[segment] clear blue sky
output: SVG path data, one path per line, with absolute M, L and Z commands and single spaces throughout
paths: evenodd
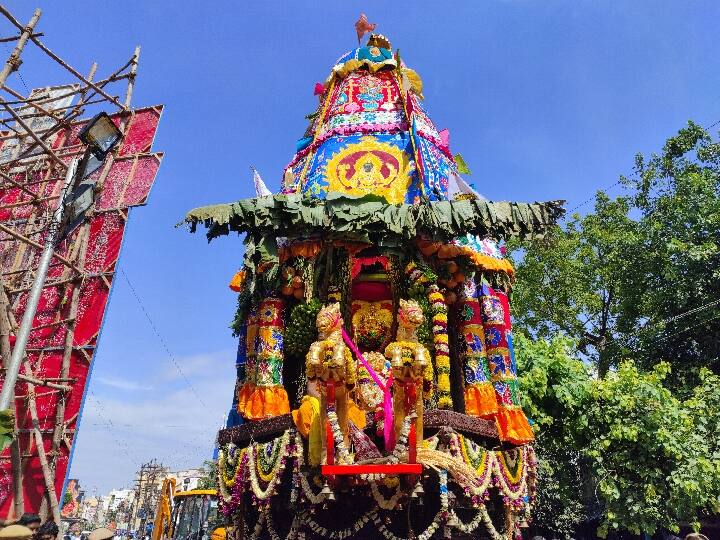
M 44 11 L 40 25 L 46 44 L 83 71 L 96 59 L 105 74 L 126 61 L 137 43 L 143 46 L 134 105 L 166 104 L 154 149 L 167 152 L 147 208 L 133 210 L 120 262 L 175 357 L 202 397 L 202 404 L 185 383 L 149 325 L 122 275 L 118 276 L 106 320 L 72 471 L 90 493 L 129 484 L 140 462 L 155 457 L 174 468 L 196 465 L 211 453 L 214 433 L 230 402 L 235 342 L 228 329 L 236 301 L 226 284 L 241 260 L 241 241 L 235 237 L 219 239 L 208 246 L 204 238 L 173 227 L 189 208 L 253 195 L 249 165 L 256 165 L 271 190 L 278 189 L 281 173 L 306 125 L 303 116 L 315 110 L 314 83 L 325 79 L 335 58 L 356 44 L 353 24 L 362 10 L 400 50 L 405 61 L 423 76 L 427 108 L 439 128 L 450 128 L 452 150 L 463 154 L 474 173 L 470 180 L 490 199 L 532 200 L 567 199 L 570 209 L 632 169 L 634 153 L 656 150 L 690 118 L 706 126 L 720 119 L 720 43 L 717 39 L 718 2 L 467 1 L 463 2 L 281 2 L 35 1 Z M 23 23 L 30 17 L 32 1 L 5 2 Z M 64 82 L 31 71 L 23 71 L 28 86 Z

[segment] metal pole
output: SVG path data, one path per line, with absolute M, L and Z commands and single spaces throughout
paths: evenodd
M 17 334 L 10 361 L 7 367 L 5 378 L 0 395 L 0 410 L 8 409 L 13 396 L 21 362 L 25 354 L 25 350 L 49 268 L 54 251 L 56 239 L 58 238 L 63 217 L 65 200 L 74 178 L 78 161 L 75 157 L 71 162 L 67 170 L 58 205 L 53 214 L 35 280 L 29 293 L 25 311 Z

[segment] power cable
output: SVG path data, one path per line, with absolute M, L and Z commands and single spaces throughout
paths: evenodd
M 105 423 L 104 425 L 109 428 L 110 432 L 118 445 L 123 451 L 129 460 L 135 461 L 129 452 L 129 447 L 127 446 L 127 442 L 117 437 L 115 430 L 115 425 L 109 417 L 104 414 L 104 406 L 91 389 L 90 394 L 95 401 L 97 406 L 97 410 L 98 414 Z
M 149 323 L 151 328 L 165 350 L 178 372 L 182 377 L 187 385 L 195 395 L 197 399 L 202 405 L 204 407 L 209 410 L 209 408 L 205 403 L 185 373 L 164 339 L 157 328 L 134 287 L 128 277 L 125 271 L 121 267 L 120 271 L 124 277 L 133 295 Z
M 670 338 L 681 334 L 689 330 L 691 330 L 704 325 L 716 319 L 720 318 L 720 312 L 704 320 L 697 324 L 686 327 L 676 332 L 670 334 L 664 335 L 661 334 L 657 339 L 651 342 L 651 346 L 655 344 Z
M 567 211 L 567 215 L 569 215 L 576 210 L 587 204 L 595 199 L 595 196 L 593 195 L 576 206 L 570 210 Z M 604 191 L 608 191 L 616 186 L 621 183 L 621 179 L 612 184 L 600 190 Z M 720 124 L 720 120 L 719 120 L 708 126 L 703 128 L 706 131 L 708 131 L 712 128 L 719 124 Z
M 708 303 L 679 314 L 657 322 L 650 326 L 656 326 L 674 321 L 685 317 L 686 316 L 708 309 L 716 305 L 720 304 L 720 299 Z
M 570 215 L 571 213 L 592 201 L 597 197 L 594 195 L 584 201 L 573 208 L 567 211 L 567 215 Z M 608 191 L 613 188 L 617 185 L 621 183 L 621 179 L 612 184 L 600 190 L 604 191 Z

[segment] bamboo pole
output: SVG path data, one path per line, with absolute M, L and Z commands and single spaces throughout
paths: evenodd
M 74 336 L 79 301 L 81 289 L 84 282 L 81 278 L 73 287 L 66 331 L 60 375 L 61 378 L 68 378 L 73 348 Z M 64 437 L 66 431 L 67 425 L 65 418 L 65 413 L 68 394 L 64 393 L 58 401 L 56 409 L 56 415 L 51 448 L 56 454 L 56 460 L 60 450 L 60 444 Z M 82 274 L 89 238 L 89 221 L 86 219 L 81 232 L 80 247 L 75 259 L 76 264 Z
M 16 36 L 12 36 L 8 37 L 0 38 L 0 43 L 7 43 L 19 40 L 22 36 L 23 35 L 18 35 Z M 33 36 L 40 37 L 44 36 L 44 33 L 40 32 L 41 33 L 34 33 L 32 34 Z
M 9 168 L 25 159 L 28 155 L 38 144 L 42 138 L 46 139 L 53 135 L 62 128 L 67 128 L 68 123 L 76 118 L 84 112 L 83 106 L 87 104 L 85 98 L 89 88 L 87 86 L 77 91 L 70 92 L 63 96 L 78 94 L 80 95 L 78 103 L 74 105 L 72 110 L 65 117 L 63 123 L 58 123 L 42 133 L 42 137 L 35 138 L 33 143 L 26 147 L 19 156 L 0 164 L 4 167 Z M 88 76 L 88 80 L 92 81 L 97 68 L 97 63 L 93 63 Z M 22 162 L 25 167 L 30 162 L 38 161 L 37 158 Z M 97 84 L 105 85 L 105 81 Z M 45 159 L 44 155 L 39 159 Z M 3 106 L 8 105 L 6 101 Z
M 14 71 L 18 69 L 21 63 L 20 57 L 23 49 L 28 40 L 33 34 L 33 30 L 41 15 L 41 11 L 39 8 L 35 10 L 33 15 L 26 27 L 23 27 L 12 17 L 4 6 L 0 5 L 0 12 L 10 19 L 12 23 L 21 30 L 21 35 L 16 46 L 12 52 L 5 65 L 0 73 L 0 87 L 4 86 L 8 76 Z
M 67 170 L 68 165 L 60 159 L 50 147 L 43 141 L 41 137 L 36 134 L 15 111 L 11 106 L 6 103 L 1 97 L 0 99 L 0 103 L 15 120 L 27 133 L 27 135 L 31 137 L 50 157 L 57 164 Z
M 13 179 L 12 177 L 1 171 L 0 172 L 0 177 L 10 182 L 14 186 L 20 189 L 27 194 L 33 197 L 33 201 L 27 201 L 27 204 L 30 204 L 38 199 L 37 195 L 22 184 Z M 0 186 L 1 187 L 5 186 Z
M 14 419 L 14 427 L 13 440 L 11 444 L 11 458 L 13 505 L 15 516 L 20 517 L 24 512 L 23 475 L 20 442 L 18 435 L 17 419 Z M 11 357 L 11 349 L 9 340 L 10 330 L 10 321 L 8 316 L 9 304 L 5 290 L 2 273 L 0 271 L 0 354 L 3 360 L 3 367 L 6 367 Z M 13 395 L 10 408 L 14 417 L 15 405 L 15 399 Z
M 130 73 L 128 79 L 128 83 L 125 98 L 124 105 L 126 110 L 129 109 L 134 88 L 134 84 L 137 72 L 138 65 L 139 61 L 140 51 L 141 49 L 139 45 L 135 49 L 134 54 L 131 61 Z
M 93 88 L 98 93 L 124 110 L 126 108 L 114 97 L 109 95 L 101 88 L 87 79 L 59 57 L 36 37 L 32 35 L 32 28 L 28 27 L 30 31 L 23 27 L 4 6 L 0 5 L 0 14 L 4 15 L 8 20 L 18 28 L 27 32 L 26 42 L 28 38 L 34 43 L 44 52 L 73 75 L 87 85 Z M 39 8 L 36 12 L 38 19 L 40 15 Z M 3 85 L 4 81 L 0 80 Z
M 10 228 L 0 223 L 0 230 L 22 242 L 31 245 L 31 246 L 41 250 L 44 249 L 44 246 L 19 233 L 16 232 Z M 59 253 L 54 253 L 53 256 L 67 266 L 71 268 L 80 273 L 80 270 L 71 262 L 64 257 L 58 254 Z
M 52 118 L 58 122 L 62 122 L 65 120 L 61 117 L 57 117 L 55 112 L 47 109 L 34 100 L 29 98 L 26 99 L 22 94 L 5 85 L 4 90 L 15 97 L 22 100 L 21 103 L 27 106 L 31 107 L 40 111 L 40 114 L 32 115 L 33 117 L 38 116 L 46 116 Z M 56 101 L 60 98 L 52 98 L 52 101 Z M 29 118 L 29 115 L 23 115 L 23 118 Z M 11 104 L 6 101 L 9 106 Z
M 47 386 L 47 387 L 67 392 L 73 390 L 70 386 L 59 384 L 45 380 L 23 374 L 18 374 L 18 379 L 23 380 L 28 383 L 32 384 L 36 386 Z
M 16 202 L 2 205 L 0 205 L 0 210 L 4 210 L 33 204 L 37 204 L 42 202 L 46 202 L 58 199 L 60 196 L 51 196 L 40 198 L 36 196 L 34 200 L 20 201 Z
M 50 507 L 54 521 L 59 524 L 61 520 L 57 496 L 55 490 L 53 473 L 49 465 L 45 449 L 37 411 L 34 389 L 36 389 L 32 383 L 28 383 L 28 394 L 27 399 L 33 428 L 33 432 L 36 444 L 38 456 L 40 461 L 46 493 L 49 500 Z M 32 373 L 30 363 L 25 356 L 25 369 L 26 373 Z

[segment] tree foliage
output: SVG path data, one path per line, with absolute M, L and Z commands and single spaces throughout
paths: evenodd
M 519 334 L 516 347 L 526 411 L 536 424 L 539 467 L 539 493 L 535 516 L 541 529 L 568 537 L 577 524 L 590 517 L 600 516 L 600 532 L 604 534 L 613 529 L 652 533 L 660 527 L 676 531 L 681 521 L 697 525 L 703 512 L 720 512 L 720 435 L 717 428 L 720 423 L 720 378 L 705 368 L 699 372 L 700 383 L 687 401 L 679 399 L 666 385 L 671 369 L 669 363 L 660 363 L 651 370 L 642 372 L 632 361 L 625 361 L 601 379 L 571 354 L 572 344 L 565 338 L 533 341 Z
M 603 374 L 626 358 L 632 358 L 646 370 L 663 360 L 674 366 L 673 386 L 689 387 L 697 382 L 700 368 L 707 367 L 720 374 L 720 146 L 699 126 L 691 122 L 665 144 L 662 152 L 647 159 L 641 155 L 636 156 L 634 175 L 620 178 L 626 194 L 613 199 L 603 192 L 597 192 L 594 211 L 584 216 L 576 214 L 542 240 L 510 243 L 510 247 L 517 261 L 517 286 L 514 292 L 514 313 L 518 325 L 534 336 L 547 338 L 559 333 L 575 340 L 578 350 Z
M 197 489 L 218 489 L 218 475 L 217 462 L 213 460 L 206 460 L 203 464 L 204 475 L 198 481 Z
M 720 146 L 700 127 L 692 122 L 667 141 L 659 155 L 636 157 L 634 175 L 620 178 L 625 192 L 616 199 L 598 191 L 593 211 L 583 217 L 576 213 L 542 240 L 509 243 L 519 278 L 514 293 L 518 359 L 526 409 L 536 426 L 540 485 L 536 511 L 538 528 L 567 538 L 582 520 L 599 518 L 601 534 L 616 529 L 650 533 L 661 527 L 676 531 L 681 521 L 697 525 L 704 513 L 720 513 L 720 286 Z

